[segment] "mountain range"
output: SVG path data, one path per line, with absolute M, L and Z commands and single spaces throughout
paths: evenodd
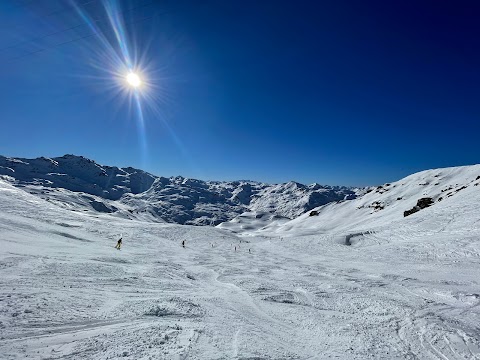
M 335 188 L 293 183 L 270 185 L 251 181 L 208 182 L 180 177 L 163 178 L 135 169 L 103 166 L 85 158 L 68 155 L 60 158 L 19 159 L 1 158 L 0 195 L 0 353 L 4 359 L 45 358 L 94 359 L 334 359 L 480 359 L 479 321 L 480 315 L 480 164 L 422 171 L 393 182 L 362 189 Z M 339 199 L 311 208 L 319 198 L 327 201 L 329 192 Z M 173 222 L 212 224 L 227 219 L 216 226 L 179 225 Z M 120 237 L 124 240 L 120 250 L 114 248 Z
M 12 184 L 54 204 L 73 211 L 109 213 L 124 218 L 197 225 L 216 225 L 233 219 L 242 213 L 256 212 L 267 213 L 277 218 L 292 219 L 314 208 L 332 202 L 355 198 L 360 190 L 355 188 L 314 184 L 306 185 L 293 181 L 281 184 L 269 184 L 253 181 L 205 181 L 178 176 L 172 177 L 161 177 L 130 167 L 123 168 L 101 165 L 82 156 L 66 155 L 53 158 L 41 157 L 33 159 L 16 158 L 0 156 L 0 175 Z

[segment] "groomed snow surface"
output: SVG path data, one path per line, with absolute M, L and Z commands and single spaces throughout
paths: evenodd
M 246 226 L 249 216 L 216 227 L 197 227 L 118 218 L 110 214 L 71 212 L 0 180 L 0 359 L 330 359 L 480 359 L 480 193 L 480 166 L 424 171 L 370 192 L 362 197 L 318 208 L 318 216 L 303 215 L 291 221 L 251 215 L 251 226 Z M 435 204 L 404 218 L 402 212 L 414 206 L 419 198 L 431 195 Z M 121 235 L 124 241 L 120 252 L 113 247 Z M 438 194 L 453 194 L 438 201 Z

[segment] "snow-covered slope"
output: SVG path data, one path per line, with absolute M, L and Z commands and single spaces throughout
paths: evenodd
M 277 227 L 289 221 L 289 218 L 283 217 L 269 213 L 256 211 L 250 211 L 242 214 L 227 222 L 223 222 L 216 227 L 228 230 L 234 233 L 239 233 L 243 234 L 250 233 L 254 233 L 260 230 L 267 228 L 271 230 L 275 227 Z
M 295 182 L 287 182 L 289 183 L 275 185 L 263 188 L 253 199 L 249 207 L 253 211 L 258 211 L 274 213 L 292 219 L 317 206 L 319 206 L 314 204 L 326 204 L 334 201 L 351 199 L 355 198 L 355 194 L 351 189 L 343 187 L 324 186 L 317 184 L 305 185 Z
M 118 217 L 116 212 L 68 211 L 23 189 L 0 179 L 0 358 L 7 359 L 251 359 L 480 359 L 480 188 L 476 166 L 423 172 L 375 190 L 358 199 L 318 208 L 319 216 L 303 216 L 292 221 L 277 219 L 274 228 L 269 214 L 249 212 L 243 216 L 243 225 L 254 224 L 255 228 L 270 227 L 270 233 L 264 229 L 261 236 L 241 237 L 223 229 L 152 222 Z M 418 197 L 435 197 L 435 204 L 404 218 L 402 212 L 416 205 Z M 345 235 L 356 231 L 364 233 L 351 238 L 351 246 L 345 246 Z M 120 252 L 113 248 L 119 236 L 124 236 Z M 384 210 L 371 204 L 384 200 Z
M 275 223 L 272 227 L 266 226 L 261 231 L 271 233 L 274 227 L 276 232 L 284 234 L 292 233 L 298 235 L 299 232 L 312 234 L 337 232 L 342 233 L 350 233 L 371 231 L 383 226 L 390 226 L 394 223 L 398 226 L 406 221 L 426 216 L 433 216 L 439 211 L 475 195 L 480 192 L 480 165 L 473 165 L 423 171 L 409 176 L 396 182 L 386 184 L 373 188 L 368 189 L 365 194 L 355 199 L 347 201 L 340 201 L 321 206 L 279 226 Z M 419 201 L 428 205 L 424 208 L 418 207 Z M 408 211 L 413 209 L 412 213 L 408 215 Z
M 149 189 L 156 177 L 138 169 L 102 166 L 84 157 L 71 155 L 65 155 L 53 159 L 42 157 L 35 159 L 23 159 L 0 157 L 0 174 L 11 176 L 21 185 L 33 185 L 51 188 L 61 188 L 77 192 L 82 192 L 112 200 L 118 200 L 123 194 L 128 193 L 138 194 Z
M 273 185 L 250 181 L 219 182 L 190 179 L 178 176 L 169 178 L 155 176 L 138 169 L 103 166 L 81 156 L 66 155 L 61 157 L 51 158 L 23 159 L 0 157 L 0 175 L 4 175 L 11 183 L 67 209 L 79 211 L 108 212 L 122 218 L 173 222 L 182 224 L 215 225 L 229 220 L 246 211 L 262 211 L 285 217 L 293 218 L 312 208 L 337 200 L 355 197 L 355 192 L 352 188 L 323 186 L 316 184 L 307 186 L 293 182 L 285 184 Z

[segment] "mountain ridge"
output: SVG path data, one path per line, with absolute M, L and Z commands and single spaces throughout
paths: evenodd
M 444 208 L 454 206 L 459 201 L 469 204 L 466 198 L 477 196 L 480 186 L 480 164 L 474 165 L 425 170 L 409 175 L 397 181 L 363 189 L 357 193 L 358 196 L 350 201 L 340 201 L 328 203 L 315 208 L 291 220 L 280 219 L 273 221 L 259 221 L 255 214 L 244 214 L 240 217 L 219 225 L 219 227 L 238 233 L 254 235 L 275 233 L 284 236 L 293 233 L 296 237 L 299 233 L 310 234 L 334 233 L 345 234 L 362 234 L 382 227 L 402 226 L 418 217 L 419 213 L 426 214 L 434 214 Z
M 0 156 L 0 174 L 11 183 L 57 205 L 76 211 L 90 211 L 105 212 L 127 218 L 198 225 L 217 225 L 247 211 L 260 211 L 291 219 L 315 207 L 332 202 L 356 197 L 356 189 L 347 187 L 320 185 L 316 183 L 307 185 L 292 181 L 281 184 L 270 184 L 249 180 L 225 181 L 206 181 L 180 176 L 165 177 L 157 176 L 136 168 L 101 165 L 92 160 L 82 156 L 69 154 L 53 158 L 42 157 L 31 159 Z

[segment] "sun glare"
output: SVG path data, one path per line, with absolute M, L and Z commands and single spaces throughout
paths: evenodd
M 142 82 L 141 81 L 140 77 L 137 74 L 133 73 L 129 73 L 126 78 L 127 81 L 130 86 L 135 87 L 135 88 L 140 86 Z

